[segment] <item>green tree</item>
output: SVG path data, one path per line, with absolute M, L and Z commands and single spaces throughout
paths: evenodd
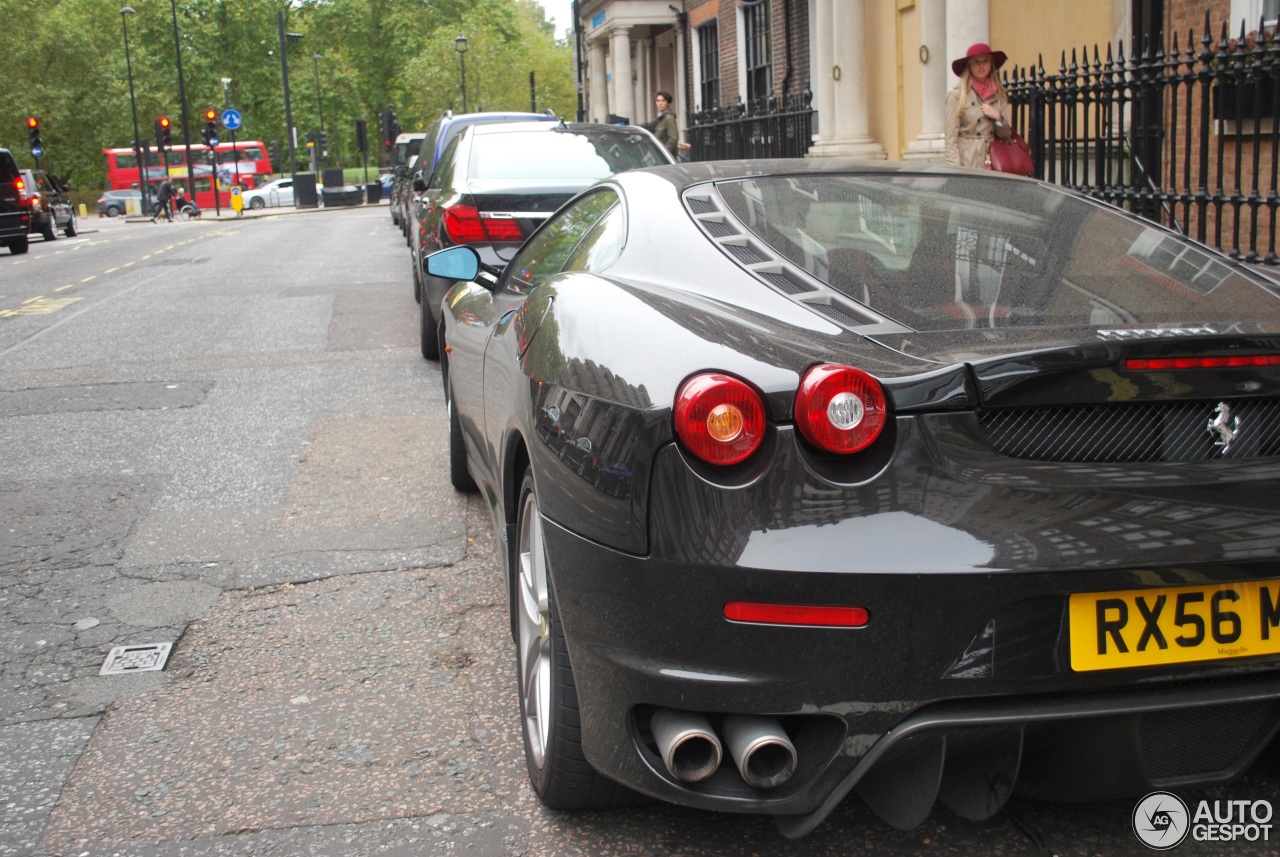
M 288 47 L 291 105 L 298 136 L 318 127 L 321 102 L 332 161 L 358 167 L 354 120 L 365 119 L 376 139 L 376 116 L 389 105 L 395 105 L 404 129 L 425 128 L 444 108 L 461 106 L 455 36 L 465 32 L 471 48 L 466 57 L 470 109 L 529 109 L 529 72 L 537 75 L 537 106 L 570 117 L 575 105 L 570 48 L 556 42 L 540 6 L 529 0 L 124 0 L 136 11 L 123 21 L 118 0 L 4 0 L 4 25 L 0 30 L 0 51 L 10 72 L 0 93 L 0 145 L 11 149 L 23 167 L 32 164 L 26 145 L 25 118 L 39 116 L 46 153 L 40 164 L 84 189 L 101 188 L 105 177 L 104 148 L 126 146 L 134 139 L 122 26 L 127 24 L 140 136 L 153 141 L 153 120 L 164 115 L 174 121 L 174 143 L 181 144 L 186 131 L 198 143 L 205 108 L 221 109 L 227 100 L 246 117 L 240 139 L 278 140 L 287 151 L 277 12 L 287 15 L 286 29 L 303 37 Z M 190 129 L 183 129 L 174 38 L 176 8 Z

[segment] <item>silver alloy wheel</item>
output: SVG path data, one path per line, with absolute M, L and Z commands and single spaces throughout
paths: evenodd
M 533 763 L 539 770 L 545 766 L 549 739 L 552 671 L 551 626 L 546 562 L 541 518 L 535 494 L 531 489 L 524 497 L 521 513 L 517 547 L 518 570 L 520 679 L 522 684 L 523 722 Z

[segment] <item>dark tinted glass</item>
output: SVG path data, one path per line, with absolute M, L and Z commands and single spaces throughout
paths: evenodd
M 618 202 L 618 196 L 611 190 L 606 189 L 589 194 L 570 204 L 533 236 L 506 269 L 507 287 L 515 291 L 528 291 L 561 271 L 570 257 L 597 224 Z
M 916 329 L 933 330 L 1054 325 L 1231 323 L 1252 320 L 1280 321 L 1280 299 L 1267 285 L 1208 249 L 1108 207 L 1043 185 L 997 178 L 930 175 L 860 176 L 836 175 L 755 178 L 717 184 L 725 203 L 762 243 L 842 293 Z
M 479 179 L 539 179 L 592 181 L 627 170 L 669 163 L 659 146 L 648 136 L 620 129 L 616 131 L 577 132 L 564 130 L 515 131 L 476 135 L 470 156 L 469 177 Z

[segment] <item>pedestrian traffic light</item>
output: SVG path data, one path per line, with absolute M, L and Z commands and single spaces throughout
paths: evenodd
M 43 148 L 41 136 L 39 128 L 40 122 L 38 118 L 34 117 L 28 117 L 27 122 L 28 130 L 29 148 L 33 151 Z
M 158 147 L 164 149 L 168 149 L 172 147 L 171 123 L 167 117 L 162 117 L 156 120 L 156 134 Z

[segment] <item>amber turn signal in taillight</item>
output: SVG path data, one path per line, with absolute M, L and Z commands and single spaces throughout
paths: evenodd
M 763 439 L 766 422 L 763 400 L 756 390 L 738 378 L 720 373 L 704 373 L 690 378 L 683 383 L 677 393 L 674 410 L 674 426 L 676 434 L 689 452 L 708 463 L 726 465 L 742 462 L 758 449 Z

